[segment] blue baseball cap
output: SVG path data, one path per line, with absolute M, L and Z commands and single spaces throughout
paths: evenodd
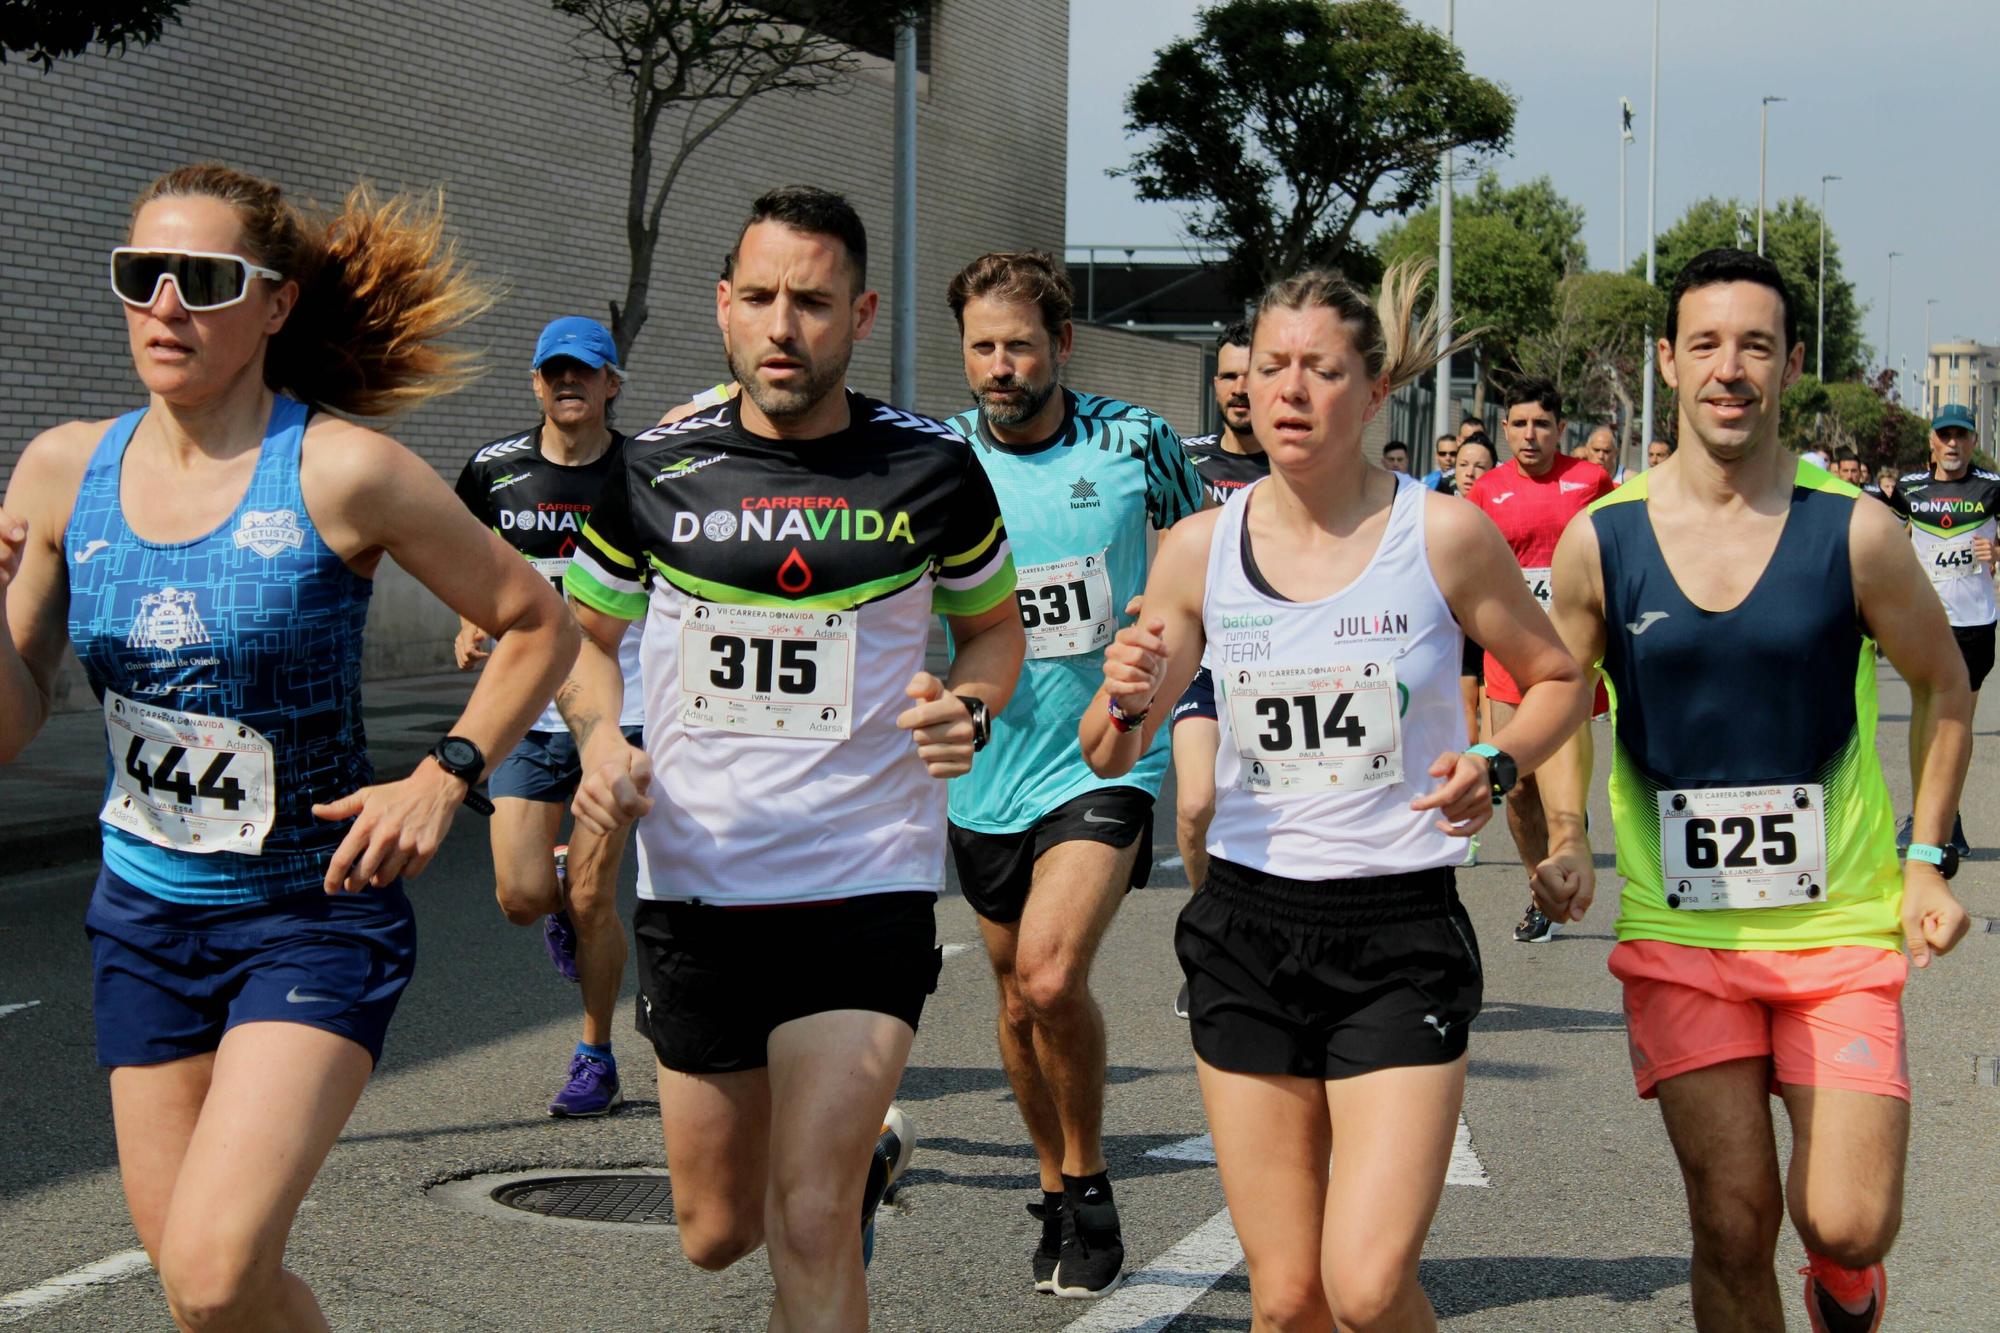
M 1940 408 L 1931 422 L 1932 432 L 1938 432 L 1953 427 L 1962 428 L 1977 436 L 1978 430 L 1974 416 L 1968 407 L 1958 404 L 1948 404 Z
M 532 368 L 537 369 L 552 359 L 563 357 L 576 360 L 592 368 L 607 366 L 618 367 L 619 361 L 615 342 L 610 332 L 600 323 L 587 317 L 567 316 L 552 320 L 541 332 L 536 346 Z

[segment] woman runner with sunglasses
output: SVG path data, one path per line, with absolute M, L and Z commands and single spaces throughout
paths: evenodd
M 1199 664 L 1206 663 L 1222 692 L 1208 882 L 1182 912 L 1175 944 L 1187 979 L 1198 1074 L 1232 1217 L 1247 1258 L 1257 1329 L 1432 1330 L 1435 1319 L 1416 1278 L 1419 1255 L 1443 1186 L 1464 1089 L 1468 1026 L 1481 1008 L 1481 964 L 1451 869 L 1516 773 L 1542 763 L 1585 718 L 1582 674 L 1508 562 L 1505 541 L 1477 508 L 1365 461 L 1361 434 L 1392 390 L 1435 364 L 1436 320 L 1411 321 L 1422 267 L 1395 267 L 1375 307 L 1340 275 L 1311 271 L 1269 287 L 1253 319 L 1249 389 L 1252 425 L 1271 460 L 1271 475 L 1173 528 L 1162 541 L 1139 618 L 1105 651 L 1105 684 L 1079 729 L 1085 757 L 1099 774 L 1120 774 L 1134 763 Z M 1464 627 L 1528 684 L 1519 712 L 1489 745 L 1468 747 L 1458 691 Z
M 213 164 L 176 169 L 143 192 L 111 270 L 147 406 L 112 421 L 72 422 L 39 435 L 21 456 L 0 509 L 0 761 L 14 758 L 45 722 L 65 640 L 73 642 L 103 706 L 111 762 L 101 817 L 105 859 L 85 922 L 93 944 L 98 1055 L 109 1075 L 122 1178 L 134 1222 L 181 1328 L 296 1330 L 328 1328 L 310 1289 L 280 1265 L 295 1211 L 363 1090 L 412 967 L 415 923 L 400 881 L 426 867 L 486 762 L 515 744 L 574 659 L 578 635 L 549 584 L 466 511 L 431 467 L 391 439 L 328 414 L 378 415 L 457 388 L 473 373 L 467 358 L 432 345 L 489 304 L 456 263 L 434 211 L 357 189 L 330 223 L 308 221 L 269 183 Z M 440 748 L 403 779 L 374 786 L 360 726 L 361 635 L 374 572 L 385 554 L 500 641 L 491 670 Z

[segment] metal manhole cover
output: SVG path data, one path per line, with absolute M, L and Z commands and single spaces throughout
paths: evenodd
M 632 1225 L 671 1226 L 675 1224 L 669 1177 L 659 1174 L 597 1174 L 574 1176 L 549 1176 L 511 1182 L 491 1191 L 492 1200 L 506 1207 L 553 1218 Z

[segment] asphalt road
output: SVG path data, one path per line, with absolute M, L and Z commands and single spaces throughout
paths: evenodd
M 585 1229 L 467 1210 L 431 1187 L 493 1171 L 662 1165 L 652 1071 L 621 1013 L 628 1107 L 605 1121 L 555 1123 L 542 1114 L 574 1041 L 575 993 L 552 974 L 535 933 L 508 927 L 491 901 L 483 830 L 468 818 L 413 895 L 420 915 L 421 964 L 392 1031 L 386 1060 L 300 1214 L 288 1260 L 315 1288 L 337 1329 L 761 1329 L 770 1283 L 761 1255 L 718 1277 L 692 1269 L 664 1228 Z M 970 910 L 954 895 L 940 904 L 941 939 L 966 947 L 948 960 L 898 1097 L 919 1132 L 920 1149 L 894 1208 L 884 1210 L 871 1280 L 876 1328 L 923 1330 L 1175 1329 L 1247 1329 L 1250 1304 L 1213 1167 L 1179 1146 L 1205 1130 L 1184 1026 L 1168 1009 L 1178 979 L 1169 944 L 1185 881 L 1167 867 L 1123 908 L 1094 976 L 1111 1031 L 1107 1145 L 1134 1268 L 1165 1257 L 1180 1275 L 1142 1281 L 1106 1303 L 1064 1302 L 1029 1290 L 1033 1164 L 993 1049 L 994 1000 Z M 1509 935 L 1525 894 L 1505 831 L 1492 830 L 1481 865 L 1460 875 L 1487 964 L 1486 1010 L 1475 1027 L 1466 1111 L 1469 1148 L 1439 1211 L 1421 1275 L 1447 1329 L 1651 1331 L 1690 1328 L 1683 1196 L 1656 1112 L 1632 1095 L 1617 985 L 1604 969 L 1616 882 L 1607 874 L 1593 919 L 1545 946 L 1516 946 Z M 135 1246 L 119 1191 L 105 1079 L 92 1060 L 88 954 L 80 926 L 93 864 L 0 880 L 0 1319 L 35 1331 L 170 1328 L 149 1270 L 10 1316 L 6 1297 Z M 1916 1112 L 1904 1233 L 1891 1262 L 1890 1328 L 1973 1331 L 1999 1328 L 2000 1089 L 1977 1080 L 1974 1057 L 2000 1055 L 2000 967 L 1983 919 L 1958 953 L 1913 981 L 1907 996 Z M 1995 704 L 1989 699 L 1965 806 L 1972 841 L 2000 845 Z M 1885 675 L 1882 747 L 1899 804 L 1905 803 L 1906 691 Z M 1959 877 L 1960 895 L 1981 918 L 2000 917 L 2000 855 L 1987 849 Z M 1793 1329 L 1806 1327 L 1793 1271 L 1804 1259 L 1788 1225 L 1778 1256 Z

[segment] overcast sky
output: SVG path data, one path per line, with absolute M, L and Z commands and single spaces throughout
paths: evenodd
M 1662 7 L 1658 218 L 1663 230 L 1697 197 L 1732 194 L 1756 203 L 1761 96 L 1788 97 L 1771 108 L 1767 199 L 1818 194 L 1823 172 L 1844 177 L 1829 186 L 1828 218 L 1865 311 L 1864 336 L 1877 349 L 1882 345 L 1891 249 L 1904 252 L 1894 263 L 1894 351 L 1919 372 L 1926 298 L 1934 298 L 1932 337 L 2000 341 L 2000 284 L 1993 261 L 2000 183 L 1996 183 L 1994 63 L 2000 56 L 2000 2 L 1969 0 L 1673 0 Z M 1629 253 L 1644 254 L 1652 4 L 1647 0 L 1458 0 L 1455 35 L 1471 70 L 1505 85 L 1519 101 L 1512 154 L 1494 164 L 1508 182 L 1550 174 L 1560 192 L 1586 209 L 1585 239 L 1595 268 L 1617 265 L 1617 98 L 1630 97 L 1638 115 L 1629 161 Z M 1067 200 L 1070 242 L 1176 242 L 1183 236 L 1175 207 L 1136 201 L 1128 183 L 1104 173 L 1131 160 L 1122 99 L 1161 45 L 1193 32 L 1198 0 L 1072 0 Z M 1403 0 L 1413 18 L 1443 27 L 1447 0 Z

